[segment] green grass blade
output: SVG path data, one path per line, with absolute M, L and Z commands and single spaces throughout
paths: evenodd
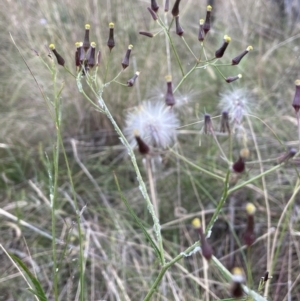
M 32 284 L 34 286 L 35 290 L 29 288 L 29 291 L 36 295 L 40 301 L 47 301 L 47 298 L 43 289 L 40 283 L 36 277 L 32 274 L 22 260 L 16 256 L 12 254 L 9 254 L 10 256 L 15 262 L 24 272 Z

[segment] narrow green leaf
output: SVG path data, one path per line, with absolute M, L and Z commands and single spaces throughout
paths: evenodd
M 28 278 L 32 284 L 34 286 L 35 290 L 31 289 L 28 290 L 37 296 L 40 301 L 47 301 L 47 298 L 43 289 L 40 283 L 36 277 L 32 274 L 22 260 L 16 256 L 12 254 L 9 254 L 10 256 L 15 262 L 25 273 Z
M 118 180 L 116 175 L 114 174 L 116 184 L 121 198 L 129 212 L 132 217 L 136 222 L 145 235 L 146 239 L 148 239 L 158 258 L 161 260 L 162 260 L 160 251 L 159 250 L 159 249 L 147 231 L 139 218 L 135 213 L 131 207 L 127 200 L 123 194 L 120 188 Z

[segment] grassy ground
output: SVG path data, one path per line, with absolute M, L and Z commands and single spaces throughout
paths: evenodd
M 103 97 L 115 121 L 124 129 L 126 113 L 143 100 L 164 101 L 169 59 L 174 88 L 183 77 L 171 47 L 169 57 L 166 53 L 166 39 L 163 32 L 152 39 L 139 35 L 139 31 L 159 32 L 160 28 L 147 11 L 150 1 L 86 1 L 66 1 L 62 4 L 44 0 L 12 1 L 4 0 L 0 5 L 1 72 L 0 101 L 0 188 L 0 239 L 1 247 L 0 300 L 35 300 L 22 276 L 28 276 L 25 268 L 18 270 L 8 255 L 17 256 L 38 280 L 48 300 L 143 300 L 151 288 L 161 268 L 149 241 L 122 201 L 114 176 L 118 178 L 122 192 L 150 235 L 155 239 L 152 216 L 140 190 L 135 170 L 107 115 L 99 112 L 79 93 L 75 79 L 63 68 L 57 67 L 56 82 L 42 60 L 51 67 L 48 45 L 54 43 L 71 71 L 75 73 L 74 58 L 75 42 L 83 39 L 85 23 L 91 24 L 91 40 L 96 42 L 103 54 L 98 77 L 104 82 L 108 60 L 107 82 L 121 70 L 121 62 L 129 44 L 133 44 L 129 67 L 117 79 L 124 84 L 138 69 L 141 73 L 132 89 L 113 82 L 103 91 Z M 160 151 L 161 162 L 154 174 L 165 258 L 170 261 L 200 238 L 190 222 L 197 216 L 207 225 L 216 209 L 224 191 L 224 180 L 229 169 L 220 149 L 227 155 L 232 151 L 232 162 L 236 161 L 245 143 L 250 152 L 245 172 L 241 174 L 231 173 L 228 184 L 231 190 L 213 228 L 209 241 L 216 256 L 227 270 L 239 265 L 245 270 L 247 286 L 256 291 L 261 277 L 269 270 L 273 277 L 261 294 L 274 301 L 299 300 L 299 189 L 298 156 L 278 168 L 278 158 L 290 147 L 299 148 L 297 120 L 292 104 L 295 91 L 294 81 L 299 77 L 299 25 L 291 15 L 285 15 L 272 1 L 230 1 L 213 4 L 212 26 L 205 43 L 207 55 L 212 58 L 216 49 L 220 47 L 225 33 L 231 37 L 230 45 L 219 63 L 225 64 L 251 44 L 253 49 L 238 66 L 220 66 L 219 70 L 227 77 L 242 74 L 242 78 L 229 85 L 212 66 L 197 70 L 186 79 L 174 94 L 177 104 L 174 108 L 180 120 L 176 144 L 169 150 Z M 198 251 L 190 256 L 185 256 L 168 269 L 151 300 L 230 300 L 230 282 L 214 262 L 208 263 Z M 239 96 L 246 104 L 241 135 L 233 134 L 231 145 L 227 136 L 218 135 L 219 149 L 213 136 L 202 134 L 204 113 L 211 113 L 214 130 L 218 132 L 223 102 L 234 107 L 237 90 L 242 90 Z M 198 40 L 199 18 L 205 18 L 207 1 L 190 1 L 180 3 L 180 22 L 185 31 L 183 37 L 197 57 L 201 48 Z M 255 233 L 257 240 L 251 248 L 242 247 L 246 223 L 245 204 L 250 201 L 256 206 Z M 171 30 L 172 42 L 179 56 L 183 72 L 187 73 L 195 63 L 195 59 L 175 31 L 174 23 Z M 110 56 L 107 45 L 109 22 L 114 22 L 116 45 Z M 151 183 L 141 155 L 136 151 L 137 162 L 150 194 Z M 59 128 L 62 144 L 57 137 L 56 104 L 61 102 L 61 122 Z M 91 99 L 95 99 L 86 82 L 82 80 L 83 87 Z M 56 97 L 61 84 L 63 88 L 60 97 Z M 164 19 L 162 2 L 159 14 Z M 80 288 L 83 282 L 85 288 L 80 296 Z M 258 176 L 273 168 L 274 172 Z M 58 241 L 53 244 L 53 233 Z

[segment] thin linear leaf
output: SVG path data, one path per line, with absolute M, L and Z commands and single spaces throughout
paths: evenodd
M 28 290 L 38 297 L 40 301 L 47 301 L 47 298 L 43 289 L 40 283 L 36 277 L 32 274 L 22 260 L 16 256 L 12 254 L 9 254 L 10 256 L 15 262 L 25 273 L 30 280 L 35 289 L 36 290 L 30 289 Z

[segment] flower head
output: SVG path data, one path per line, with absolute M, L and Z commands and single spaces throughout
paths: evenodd
M 172 144 L 176 137 L 176 129 L 179 125 L 179 120 L 174 112 L 171 108 L 166 106 L 163 102 L 159 102 L 145 101 L 140 106 L 136 107 L 130 112 L 127 114 L 126 121 L 126 125 L 124 132 L 127 137 L 130 144 L 134 147 L 137 145 L 135 134 L 138 130 L 139 137 L 149 146 L 152 147 L 165 148 Z
M 242 89 L 238 89 L 240 90 L 234 90 L 234 91 L 227 94 L 222 95 L 222 98 L 220 104 L 221 109 L 227 111 L 230 117 L 232 123 L 239 125 L 241 124 L 244 116 L 249 110 L 247 92 Z

